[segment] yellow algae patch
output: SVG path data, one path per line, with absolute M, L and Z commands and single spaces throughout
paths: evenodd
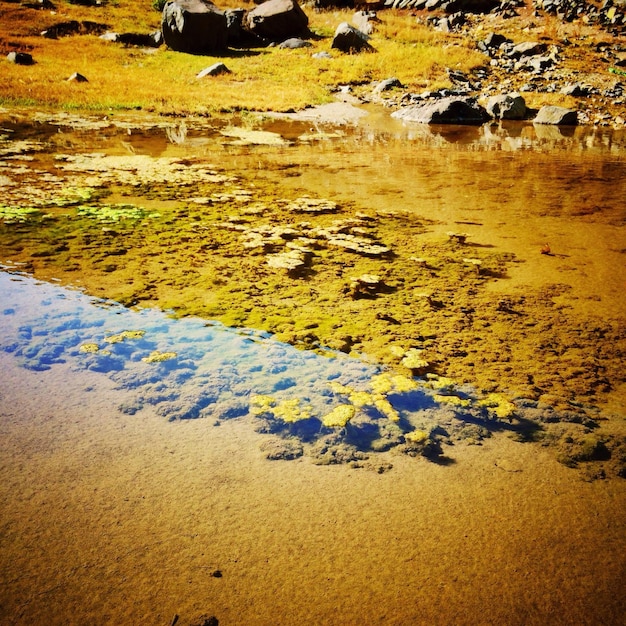
M 311 417 L 311 411 L 310 407 L 300 408 L 300 399 L 296 398 L 294 399 L 284 400 L 271 410 L 275 417 L 289 423 L 294 423 L 298 421 L 307 419 Z
M 100 349 L 98 344 L 94 343 L 85 343 L 87 344 L 82 344 L 79 349 L 80 352 L 87 353 L 95 353 L 99 352 Z
M 352 405 L 359 408 L 368 405 L 373 405 L 374 401 L 371 394 L 369 392 L 361 391 L 353 391 L 349 394 L 349 398 L 348 398 Z
M 471 402 L 470 399 L 463 399 L 458 396 L 454 395 L 448 395 L 436 394 L 434 397 L 435 401 L 442 403 L 452 404 L 451 405 L 464 407 L 469 406 Z
M 417 382 L 410 378 L 399 374 L 395 375 L 384 373 L 372 378 L 371 382 L 371 386 L 374 393 L 380 395 L 385 395 L 392 392 L 402 393 L 412 391 L 418 388 Z
M 356 410 L 353 405 L 344 404 L 336 407 L 329 413 L 323 417 L 322 422 L 326 427 L 336 427 L 341 428 L 345 426 L 355 414 Z
M 404 357 L 401 362 L 401 365 L 410 369 L 423 369 L 428 367 L 429 363 L 421 357 L 423 350 L 415 348 L 411 348 L 405 353 Z
M 272 411 L 272 407 L 276 404 L 276 400 L 272 396 L 264 395 L 256 395 L 251 398 L 250 403 L 250 413 L 254 415 L 260 415 L 264 413 Z
M 393 389 L 395 392 L 402 393 L 412 391 L 418 388 L 418 383 L 414 380 L 406 376 L 400 375 L 394 375 L 391 379 L 393 385 Z
M 275 397 L 264 395 L 258 395 L 253 397 L 250 402 L 250 413 L 253 415 L 261 415 L 265 413 L 271 414 L 275 417 L 287 423 L 294 423 L 298 421 L 307 419 L 311 417 L 311 410 L 310 406 L 300 407 L 300 399 L 296 398 L 283 401 L 277 404 Z
M 161 352 L 157 350 L 154 351 L 147 357 L 142 358 L 141 360 L 147 363 L 157 363 L 166 361 L 177 357 L 177 352 Z
M 385 397 L 381 395 L 377 395 L 373 397 L 375 401 L 374 405 L 381 413 L 387 416 L 390 420 L 395 422 L 400 420 L 400 416 L 398 412 Z
M 352 392 L 353 390 L 349 387 L 343 385 L 334 381 L 329 382 L 330 387 L 333 392 L 339 394 L 348 394 Z
M 375 394 L 383 395 L 391 392 L 394 388 L 392 377 L 388 373 L 384 373 L 377 376 L 373 377 L 371 381 L 371 385 L 372 389 Z
M 455 381 L 453 379 L 433 374 L 431 374 L 427 376 L 428 378 L 428 385 L 433 389 L 438 390 L 451 388 L 455 385 Z
M 413 443 L 423 443 L 429 438 L 429 434 L 425 431 L 421 430 L 415 430 L 405 434 L 405 439 Z
M 479 406 L 483 406 L 491 410 L 499 419 L 510 419 L 516 410 L 516 406 L 501 394 L 491 393 L 477 403 Z
M 123 331 L 120 333 L 103 338 L 105 342 L 112 343 L 118 343 L 122 342 L 126 339 L 135 339 L 142 338 L 145 334 L 145 330 L 135 330 L 131 331 Z

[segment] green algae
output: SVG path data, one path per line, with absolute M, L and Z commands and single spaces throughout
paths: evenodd
M 24 207 L 0 205 L 0 219 L 6 224 L 24 223 L 35 217 L 39 217 L 41 214 L 41 210 L 36 207 Z
M 156 218 L 161 216 L 156 212 L 150 212 L 141 207 L 129 204 L 123 204 L 111 204 L 81 205 L 77 207 L 77 215 L 95 219 L 101 222 L 110 223 L 115 223 L 124 220 L 139 220 L 147 218 Z

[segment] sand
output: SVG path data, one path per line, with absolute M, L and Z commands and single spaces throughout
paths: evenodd
M 221 625 L 264 624 L 620 624 L 626 616 L 623 582 L 626 571 L 626 481 L 620 480 L 582 482 L 579 474 L 555 462 L 547 451 L 499 435 L 480 446 L 459 447 L 452 465 L 438 465 L 421 458 L 388 454 L 393 470 L 382 473 L 345 466 L 315 466 L 308 459 L 267 462 L 258 450 L 263 438 L 244 421 L 233 420 L 214 427 L 206 420 L 169 423 L 154 414 L 121 415 L 114 409 L 123 392 L 112 390 L 107 379 L 92 374 L 78 380 L 60 367 L 44 373 L 25 372 L 4 354 L 0 360 L 3 377 L 1 401 L 2 581 L 0 620 L 7 624 L 170 624 L 177 614 L 181 624 L 202 623 L 201 616 L 215 616 Z

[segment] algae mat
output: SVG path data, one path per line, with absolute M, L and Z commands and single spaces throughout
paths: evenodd
M 501 140 L 498 150 L 484 149 L 485 136 L 446 145 L 441 136 L 405 137 L 399 143 L 378 132 L 368 146 L 368 134 L 322 134 L 312 141 L 310 129 L 271 122 L 263 131 L 223 125 L 134 126 L 99 121 L 97 133 L 84 124 L 64 125 L 58 119 L 43 132 L 17 125 L 3 136 L 2 260 L 43 279 L 54 278 L 129 306 L 150 306 L 237 326 L 269 331 L 278 339 L 309 350 L 331 349 L 370 358 L 405 375 L 447 380 L 452 388 L 469 384 L 484 400 L 504 398 L 535 425 L 523 435 L 550 445 L 568 466 L 591 460 L 589 476 L 623 473 L 625 323 L 614 307 L 604 315 L 603 304 L 617 301 L 607 279 L 605 302 L 593 292 L 587 299 L 578 296 L 581 263 L 543 240 L 527 258 L 492 224 L 493 214 L 470 212 L 474 219 L 458 219 L 459 207 L 477 199 L 487 207 L 502 190 L 501 169 L 496 181 L 487 177 L 474 197 L 459 183 L 431 191 L 430 204 L 408 205 L 406 195 L 426 195 L 427 181 L 416 169 L 402 175 L 403 188 L 372 194 L 372 185 L 390 186 L 393 178 L 388 164 L 378 178 L 358 173 L 375 154 L 388 162 L 407 157 L 406 146 L 459 177 L 471 164 L 476 170 L 512 139 Z M 623 149 L 618 142 L 578 156 L 568 171 L 565 157 L 572 152 L 570 138 L 548 145 L 559 157 L 553 178 L 567 191 L 555 216 L 553 197 L 545 206 L 539 195 L 528 211 L 567 225 L 576 211 L 571 190 L 580 174 L 581 162 L 589 161 L 588 180 L 596 176 L 597 193 L 580 205 L 578 230 L 610 233 L 610 254 L 623 255 L 623 212 L 616 192 L 623 183 Z M 536 269 L 539 259 L 562 264 L 551 270 L 555 281 L 520 280 L 526 266 Z M 527 187 L 536 190 L 552 170 L 529 171 Z M 545 139 L 534 137 L 535 160 L 546 150 Z M 463 407 L 463 396 L 443 391 L 450 404 Z M 519 217 L 507 212 L 499 221 L 519 221 Z M 521 140 L 516 158 L 530 146 Z M 356 194 L 357 183 L 364 185 L 368 193 Z M 594 258 L 592 249 L 579 256 Z

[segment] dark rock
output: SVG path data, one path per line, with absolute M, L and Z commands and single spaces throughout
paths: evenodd
M 162 15 L 162 32 L 165 43 L 172 49 L 177 51 L 200 54 L 209 53 L 226 49 L 228 44 L 228 33 L 225 13 L 207 0 L 174 0 L 165 5 Z
M 251 32 L 258 36 L 275 42 L 282 41 L 288 38 L 308 34 L 308 18 L 296 0 L 267 0 L 248 13 L 244 21 L 245 27 Z
M 228 39 L 228 46 L 238 48 L 248 48 L 266 46 L 266 41 L 254 34 L 248 31 L 244 27 L 244 21 L 246 13 L 245 9 L 230 9 L 225 11 L 227 23 Z
M 297 49 L 307 47 L 312 47 L 312 44 L 308 41 L 304 40 L 300 38 L 290 38 L 280 43 L 278 47 L 282 49 Z
M 486 107 L 487 112 L 493 117 L 497 119 L 502 119 L 519 120 L 524 119 L 526 112 L 526 105 L 522 96 L 517 93 L 510 93 L 512 94 L 500 95 L 491 97 L 488 101 Z
M 489 115 L 485 109 L 476 103 L 473 99 L 457 97 L 447 97 L 432 103 L 409 106 L 393 113 L 392 117 L 410 122 L 429 124 L 447 124 L 480 125 L 489 120 Z
M 202 70 L 197 74 L 196 78 L 203 78 L 207 76 L 214 76 L 219 75 L 225 73 L 232 73 L 225 64 L 221 62 L 218 62 Z
M 553 106 L 544 106 L 539 111 L 533 122 L 535 124 L 561 125 L 570 126 L 578 125 L 577 112 L 563 107 Z
M 476 13 L 474 14 L 488 13 L 500 5 L 500 0 L 445 0 L 440 6 L 449 14 L 460 12 L 465 13 Z M 428 8 L 430 3 L 426 3 Z
M 160 30 L 149 34 L 131 33 L 124 33 L 117 35 L 116 41 L 125 45 L 139 46 L 142 47 L 159 47 L 163 42 L 163 38 Z
M 33 65 L 35 62 L 33 58 L 29 53 L 21 52 L 16 52 L 14 51 L 7 54 L 7 60 L 15 64 L 20 65 Z
M 72 20 L 58 23 L 41 32 L 42 37 L 52 39 L 79 34 L 83 35 L 90 34 L 100 35 L 106 32 L 109 26 L 105 24 L 91 21 L 84 21 L 80 22 L 76 20 Z
M 336 29 L 331 47 L 346 53 L 367 52 L 371 52 L 375 49 L 368 43 L 368 36 L 346 22 L 342 22 Z

